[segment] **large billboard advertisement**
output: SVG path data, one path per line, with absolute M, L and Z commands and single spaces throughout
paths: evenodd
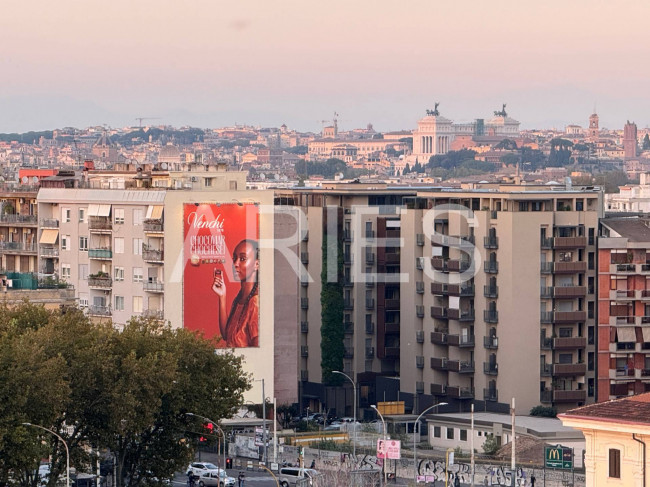
M 222 348 L 259 347 L 259 207 L 255 204 L 233 203 L 192 203 L 184 205 L 183 309 L 184 327 L 202 332 L 206 337 L 220 337 L 218 346 Z

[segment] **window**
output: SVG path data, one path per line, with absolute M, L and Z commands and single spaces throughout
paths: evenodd
M 62 235 L 61 238 L 61 250 L 70 250 L 71 245 L 70 244 L 70 235 Z
M 441 427 L 439 426 L 434 426 L 434 430 L 433 428 L 434 433 L 434 437 L 436 438 L 440 438 L 441 436 Z
M 78 213 L 78 221 L 81 223 L 86 223 L 86 213 L 87 209 L 85 208 L 79 208 Z
M 463 441 L 467 441 L 467 431 L 468 430 L 462 429 L 460 431 L 460 440 Z
M 124 224 L 125 220 L 124 215 L 125 215 L 125 211 L 124 209 L 116 208 L 114 211 L 114 223 L 117 224 Z
M 237 185 L 237 181 L 229 181 L 229 189 L 232 190 L 236 190 L 238 189 Z
M 452 440 L 454 439 L 454 429 L 452 428 L 447 427 L 446 430 L 446 438 Z
M 61 219 L 63 223 L 70 223 L 71 219 L 71 209 L 69 208 L 62 208 L 61 211 L 62 212 L 61 215 L 62 215 Z
M 207 187 L 211 187 L 212 185 L 212 178 L 204 178 L 204 186 Z
M 79 306 L 82 308 L 87 308 L 89 303 L 88 293 L 80 293 L 79 296 Z
M 115 267 L 114 272 L 114 280 L 117 281 L 124 281 L 124 268 L 122 267 Z
M 143 210 L 141 209 L 134 209 L 133 212 L 133 226 L 142 225 L 143 221 Z
M 583 211 L 584 209 L 584 201 L 582 200 L 576 200 L 576 211 Z
M 80 236 L 79 239 L 79 251 L 88 251 L 88 237 L 86 236 Z
M 560 353 L 558 363 L 563 364 L 569 364 L 573 363 L 573 355 L 570 353 Z
M 143 297 L 141 296 L 133 296 L 133 312 L 136 313 L 142 313 L 143 311 Z
M 123 311 L 124 309 L 124 297 L 122 296 L 115 296 L 115 304 L 114 309 L 117 311 Z
M 520 201 L 519 204 L 519 211 L 523 212 L 528 211 L 528 202 L 522 201 Z
M 609 449 L 609 478 L 620 478 L 620 450 L 616 449 Z
M 71 266 L 68 264 L 62 264 L 61 269 L 61 278 L 64 279 L 70 279 L 71 277 Z
M 134 267 L 133 270 L 133 282 L 142 282 L 143 280 L 143 269 L 138 267 Z
M 136 255 L 142 255 L 142 251 L 143 239 L 138 238 L 134 238 L 133 241 L 133 254 Z
M 87 280 L 88 278 L 88 264 L 79 264 L 78 269 L 79 279 L 82 280 Z
M 116 237 L 114 240 L 114 251 L 116 254 L 121 253 L 119 254 L 124 253 L 124 238 L 122 237 Z

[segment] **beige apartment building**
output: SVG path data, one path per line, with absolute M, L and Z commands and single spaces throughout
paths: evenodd
M 472 401 L 491 411 L 506 411 L 513 396 L 522 412 L 542 403 L 563 410 L 594 400 L 594 370 L 587 366 L 587 357 L 594 352 L 596 231 L 602 211 L 602 193 L 597 189 L 508 185 L 478 185 L 471 189 L 389 187 L 382 184 L 330 184 L 316 190 L 298 189 L 276 192 L 276 205 L 297 206 L 305 215 L 308 232 L 300 243 L 299 258 L 312 280 L 300 283 L 300 309 L 300 406 L 336 408 L 339 415 L 352 413 L 352 389 L 326 387 L 321 382 L 321 281 L 323 237 L 341 238 L 344 348 L 340 368 L 358 383 L 360 409 L 366 410 L 378 400 L 405 400 L 407 410 L 419 411 L 436 402 L 445 401 L 455 410 L 467 410 Z
M 17 186 L 0 188 L 0 270 L 8 272 L 31 273 L 36 272 L 37 251 L 36 238 L 38 224 L 36 202 L 36 188 Z

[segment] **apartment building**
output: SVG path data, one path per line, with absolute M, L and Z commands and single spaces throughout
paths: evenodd
M 594 354 L 594 337 L 596 233 L 602 210 L 602 195 L 598 189 L 504 185 L 479 185 L 471 189 L 389 187 L 381 184 L 330 184 L 318 189 L 295 189 L 276 193 L 276 205 L 295 205 L 305 213 L 309 235 L 300 243 L 300 259 L 313 281 L 302 283 L 300 293 L 300 401 L 303 407 L 335 407 L 339 414 L 351 414 L 351 388 L 342 399 L 340 389 L 322 386 L 320 326 L 321 308 L 321 282 L 323 238 L 340 237 L 344 343 L 341 369 L 358 383 L 360 408 L 364 409 L 381 400 L 405 400 L 407 409 L 418 411 L 435 402 L 446 401 L 456 410 L 465 410 L 472 401 L 489 410 L 506 411 L 513 396 L 524 411 L 542 403 L 562 410 L 595 400 L 595 371 L 587 367 L 588 353 Z
M 597 338 L 598 348 L 597 401 L 606 401 L 619 397 L 650 391 L 650 220 L 638 217 L 606 218 L 601 220 L 598 255 L 598 331 Z
M 8 187 L 0 188 L 0 269 L 7 272 L 32 273 L 37 271 L 37 254 L 36 237 L 38 225 L 36 201 L 36 188 L 19 186 L 14 188 Z

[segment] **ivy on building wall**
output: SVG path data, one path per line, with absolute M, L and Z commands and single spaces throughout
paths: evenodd
M 327 218 L 334 215 L 325 211 L 323 226 L 321 286 L 321 358 L 322 380 L 324 384 L 333 385 L 340 385 L 344 379 L 340 374 L 332 374 L 333 370 L 343 371 L 344 342 L 343 321 L 343 306 L 344 302 L 343 293 L 343 250 L 341 238 L 327 238 Z M 328 247 L 331 252 L 336 247 L 337 263 L 336 261 L 337 277 L 337 282 L 328 282 Z M 338 235 L 342 234 L 337 221 Z

